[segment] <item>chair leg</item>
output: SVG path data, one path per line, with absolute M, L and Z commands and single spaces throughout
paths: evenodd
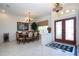
M 25 44 L 25 38 L 23 41 L 23 44 Z
M 18 42 L 20 45 L 20 40 Z
M 23 43 L 23 40 L 21 40 L 21 43 Z
M 20 42 L 17 38 L 17 44 L 20 44 Z
M 17 44 L 19 44 L 19 41 L 17 41 Z

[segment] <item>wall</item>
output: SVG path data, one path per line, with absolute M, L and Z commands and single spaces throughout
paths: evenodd
M 10 37 L 10 41 L 15 40 L 16 40 L 16 34 L 15 34 L 17 29 L 16 18 L 16 17 L 9 14 L 4 13 L 6 14 L 4 14 L 0 13 L 0 42 L 3 42 L 3 33 L 9 33 Z
M 76 41 L 79 48 L 79 11 L 77 11 L 77 15 L 76 26 L 76 32 L 77 30 L 76 34 L 76 38 L 77 40 Z

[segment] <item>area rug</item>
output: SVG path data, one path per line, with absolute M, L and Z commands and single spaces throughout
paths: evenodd
M 52 48 L 56 48 L 61 49 L 64 51 L 73 52 L 73 49 L 74 47 L 63 44 L 57 43 L 51 42 L 53 43 L 49 43 L 45 45 Z

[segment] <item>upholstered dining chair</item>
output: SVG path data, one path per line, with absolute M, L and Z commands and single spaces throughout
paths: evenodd
M 27 31 L 22 31 L 22 35 L 23 33 L 25 36 L 26 32 Z
M 28 32 L 28 37 L 26 37 L 26 42 L 29 42 L 33 40 L 33 32 L 31 31 Z
M 34 40 L 39 40 L 39 32 L 35 31 L 34 34 Z
M 19 34 L 20 33 L 16 32 L 16 38 L 17 44 L 19 42 L 18 39 L 19 38 Z
M 21 34 L 23 33 L 20 33 L 16 32 L 16 37 L 17 43 L 20 43 L 18 44 L 23 43 L 24 43 L 24 39 L 25 39 L 23 35 Z

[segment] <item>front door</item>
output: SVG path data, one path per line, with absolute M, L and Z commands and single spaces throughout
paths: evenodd
M 55 21 L 55 41 L 60 42 L 71 44 L 75 45 L 76 43 L 76 17 L 71 17 L 73 18 L 69 18 Z

